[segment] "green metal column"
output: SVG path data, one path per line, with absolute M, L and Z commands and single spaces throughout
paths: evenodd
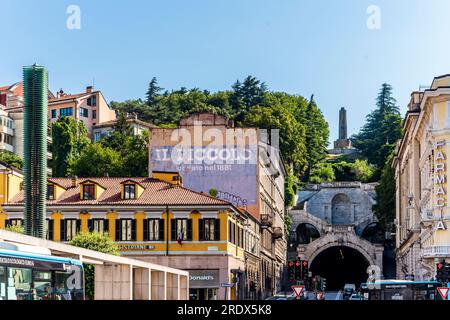
M 48 74 L 46 69 L 41 66 L 34 65 L 23 68 L 24 105 L 24 197 L 25 204 L 24 219 L 25 234 L 37 237 L 44 238 L 45 234 L 44 230 L 46 213 L 47 171 L 47 121 L 48 99 Z

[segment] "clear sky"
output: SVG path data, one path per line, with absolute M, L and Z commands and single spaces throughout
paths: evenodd
M 345 106 L 348 110 L 349 134 L 356 133 L 373 106 L 376 95 L 381 84 L 388 81 L 394 88 L 394 95 L 404 114 L 411 91 L 430 84 L 434 76 L 450 73 L 450 1 L 444 0 L 169 0 L 126 1 L 85 0 L 0 0 L 0 86 L 21 80 L 21 67 L 35 62 L 48 67 L 51 91 L 62 89 L 70 93 L 80 92 L 95 79 L 95 87 L 103 91 L 108 101 L 144 97 L 149 80 L 156 75 L 161 86 L 168 89 L 199 87 L 211 91 L 229 89 L 233 82 L 250 74 L 266 82 L 270 89 L 309 96 L 313 94 L 330 124 L 331 133 L 330 142 L 337 138 L 338 109 Z M 78 5 L 81 11 L 81 29 L 68 29 L 65 24 L 69 16 L 66 12 L 68 5 Z M 380 29 L 369 29 L 366 23 L 369 16 L 367 9 L 371 4 L 380 7 Z

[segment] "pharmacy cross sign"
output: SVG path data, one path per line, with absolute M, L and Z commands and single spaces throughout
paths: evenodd
M 298 299 L 302 293 L 305 287 L 304 285 L 295 285 L 291 286 L 291 287 L 296 295 Z
M 448 294 L 450 288 L 446 287 L 438 287 L 437 289 L 442 298 L 443 299 L 445 300 L 447 298 Z

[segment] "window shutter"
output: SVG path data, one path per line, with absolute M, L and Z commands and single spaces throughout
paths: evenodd
M 48 228 L 47 232 L 48 240 L 53 240 L 54 225 L 52 224 L 54 223 L 53 219 L 48 219 Z
M 199 239 L 200 241 L 204 241 L 205 240 L 204 229 L 204 223 L 205 223 L 204 219 L 199 219 Z
M 103 225 L 104 227 L 103 231 L 104 233 L 108 233 L 109 235 L 109 219 L 105 219 L 102 221 L 104 221 Z
M 214 234 L 215 239 L 213 240 L 219 241 L 220 239 L 220 219 L 215 219 Z
M 81 221 L 82 220 L 78 219 L 76 221 L 76 234 L 80 233 L 81 229 Z
M 66 221 L 63 219 L 61 219 L 60 222 L 60 241 L 65 241 L 66 239 L 66 231 L 65 233 L 66 225 Z
M 164 240 L 165 223 L 164 219 L 159 219 L 159 239 L 157 240 Z
M 116 219 L 115 222 L 116 229 L 115 230 L 116 235 L 115 236 L 116 241 L 121 241 L 121 219 Z
M 188 219 L 187 222 L 187 233 L 186 240 L 191 241 L 192 241 L 192 219 Z
M 144 241 L 148 241 L 149 239 L 149 219 L 144 219 L 143 222 L 143 239 Z
M 131 221 L 131 239 L 132 241 L 136 241 L 136 235 L 137 231 L 136 228 L 137 230 L 136 220 L 134 219 L 132 220 Z
M 172 241 L 176 241 L 177 240 L 176 219 L 172 219 L 171 222 L 171 239 Z

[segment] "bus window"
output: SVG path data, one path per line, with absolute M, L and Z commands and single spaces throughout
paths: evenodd
M 52 279 L 51 272 L 47 271 L 34 271 L 34 275 L 33 273 L 34 279 L 34 284 L 35 296 L 34 298 L 38 300 L 51 300 L 53 297 Z
M 0 266 L 0 300 L 6 300 L 6 268 Z
M 31 292 L 32 276 L 31 278 L 32 273 L 31 269 L 19 268 L 8 268 L 7 290 L 8 300 L 32 300 L 32 290 Z

